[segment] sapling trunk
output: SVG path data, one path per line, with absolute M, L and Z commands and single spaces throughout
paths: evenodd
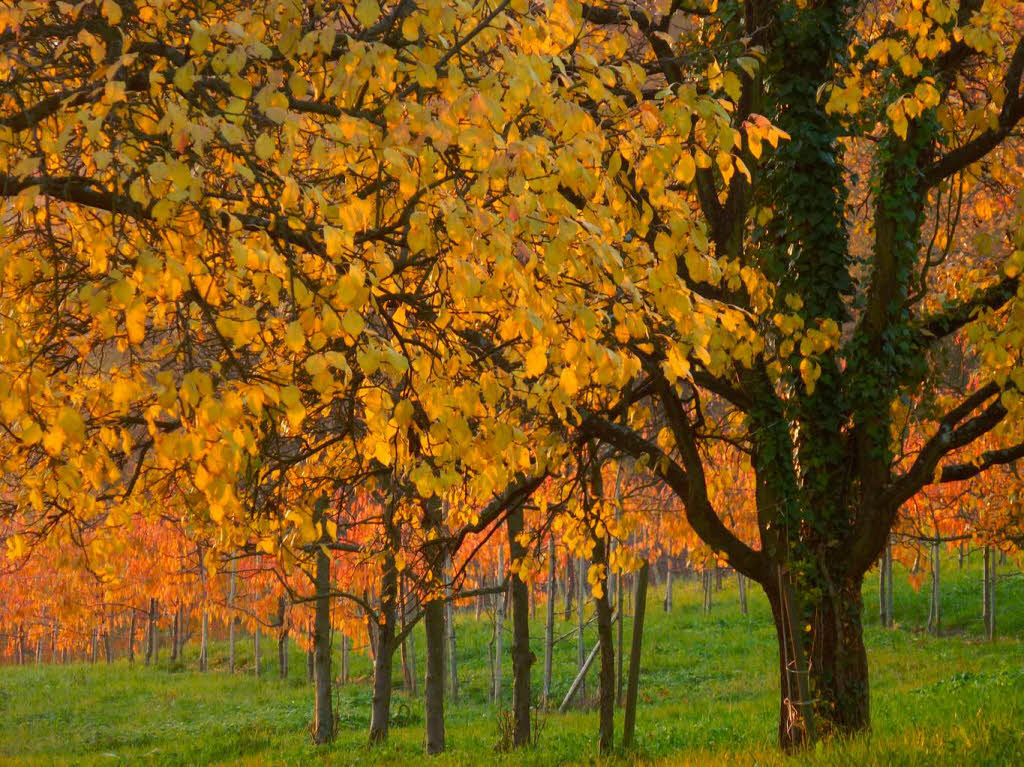
M 648 562 L 644 560 L 636 576 L 636 586 L 634 598 L 635 609 L 626 695 L 622 742 L 624 748 L 631 748 L 634 737 L 641 653 L 642 648 L 649 566 Z
M 551 690 L 554 634 L 555 592 L 556 577 L 555 546 L 554 534 L 549 537 L 548 549 L 547 608 L 545 626 L 544 662 L 543 691 L 543 698 L 546 704 L 550 698 Z

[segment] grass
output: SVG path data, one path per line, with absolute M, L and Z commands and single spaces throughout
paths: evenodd
M 710 615 L 701 615 L 698 583 L 677 579 L 673 613 L 661 611 L 662 588 L 650 594 L 635 751 L 601 759 L 596 753 L 596 712 L 544 713 L 540 747 L 515 754 L 493 753 L 497 732 L 495 707 L 487 702 L 489 622 L 463 612 L 457 619 L 461 692 L 459 704 L 447 710 L 448 753 L 430 762 L 437 765 L 517 764 L 796 765 L 1008 765 L 1024 763 L 1024 668 L 1020 663 L 1024 616 L 1016 608 L 1024 594 L 1024 579 L 1005 578 L 997 590 L 1001 638 L 991 645 L 980 638 L 980 554 L 960 572 L 953 559 L 944 564 L 943 623 L 950 633 L 938 638 L 926 635 L 928 587 L 916 594 L 897 573 L 895 600 L 897 630 L 879 628 L 875 580 L 865 586 L 866 632 L 872 683 L 872 732 L 849 740 L 834 740 L 795 757 L 782 757 L 774 747 L 778 681 L 775 638 L 764 596 L 750 588 L 750 615 L 739 614 L 734 578 L 727 579 Z M 223 764 L 228 765 L 402 765 L 422 762 L 423 699 L 398 692 L 393 703 L 395 723 L 389 744 L 371 750 L 365 745 L 369 713 L 369 661 L 353 655 L 354 683 L 335 690 L 339 729 L 335 744 L 314 749 L 307 734 L 313 706 L 302 655 L 293 651 L 290 679 L 279 680 L 270 641 L 264 644 L 264 678 L 222 672 L 227 647 L 215 644 L 214 671 L 203 675 L 187 667 L 128 668 L 127 663 L 0 668 L 0 764 L 13 765 Z M 568 686 L 577 655 L 574 636 L 557 646 L 553 694 L 559 701 Z M 531 628 L 534 637 L 542 637 L 541 608 Z M 416 639 L 419 672 L 423 670 L 422 633 Z M 506 700 L 511 688 L 509 659 L 504 662 Z M 239 643 L 240 661 L 247 664 L 250 642 Z M 591 672 L 587 694 L 595 693 L 596 674 Z M 534 687 L 540 689 L 540 662 L 535 666 Z M 572 627 L 560 622 L 559 635 Z

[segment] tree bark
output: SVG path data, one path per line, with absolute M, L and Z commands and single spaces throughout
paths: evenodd
M 349 639 L 347 635 L 343 634 L 341 636 L 341 666 L 340 683 L 344 685 L 348 684 L 349 678 Z
M 445 609 L 447 640 L 448 647 L 447 652 L 447 673 L 449 680 L 449 687 L 450 699 L 453 705 L 458 702 L 459 690 L 457 654 L 457 642 L 455 620 L 455 603 L 452 599 L 451 586 L 449 575 L 452 570 L 451 556 L 447 555 L 445 561 L 445 592 L 446 600 Z
M 236 592 L 236 577 L 237 563 L 232 563 L 229 579 L 229 594 L 228 598 L 229 618 L 229 671 L 234 674 L 236 666 L 236 617 L 233 611 Z
M 202 613 L 201 634 L 201 643 L 199 665 L 199 670 L 205 673 L 208 669 L 209 635 L 209 615 L 205 608 Z
M 393 654 L 395 646 L 398 588 L 393 549 L 386 554 L 381 580 L 380 620 L 376 634 L 377 649 L 374 659 L 374 670 L 371 720 L 369 738 L 370 743 L 380 743 L 386 740 L 388 736 L 392 687 Z
M 993 548 L 986 545 L 984 549 L 983 598 L 983 619 L 986 638 L 990 641 L 995 640 L 995 592 L 994 588 L 996 564 L 996 557 Z
M 614 642 L 612 627 L 612 613 L 608 590 L 609 584 L 607 576 L 595 603 L 600 654 L 598 703 L 599 713 L 599 753 L 606 755 L 611 752 L 614 740 L 615 671 Z M 602 537 L 597 537 L 592 554 L 592 563 L 602 567 L 607 566 L 606 543 Z
M 254 625 L 253 640 L 254 675 L 260 678 L 262 669 L 261 666 L 261 634 L 260 625 L 258 621 Z
M 931 573 L 932 577 L 929 619 L 929 631 L 937 637 L 941 632 L 941 604 L 940 581 L 940 541 L 937 537 L 931 544 Z
M 502 695 L 504 619 L 505 615 L 505 598 L 508 592 L 506 587 L 497 597 L 495 624 L 495 647 L 493 673 L 492 700 L 500 704 Z M 503 582 L 505 570 L 503 547 L 498 549 L 498 562 L 497 583 Z
M 554 632 L 555 596 L 556 575 L 555 542 L 553 534 L 549 536 L 548 549 L 547 609 L 545 627 L 544 667 L 543 686 L 543 698 L 545 703 L 549 702 L 551 691 L 553 654 Z
M 325 744 L 331 742 L 334 736 L 334 719 L 332 707 L 331 679 L 331 650 L 330 595 L 331 583 L 330 558 L 323 546 L 318 546 L 315 555 L 315 569 L 314 582 L 316 593 L 314 612 L 313 635 L 315 705 L 314 711 L 313 740 L 314 744 Z M 326 527 L 321 519 L 317 522 L 324 526 L 321 542 L 328 542 Z
M 146 650 L 145 649 L 144 665 L 148 667 L 152 661 L 155 661 L 156 643 L 156 626 L 155 626 L 158 604 L 156 600 L 151 597 L 147 619 Z
M 406 632 L 407 619 L 410 609 L 408 603 L 408 592 L 406 584 L 406 578 L 403 574 L 399 579 L 400 601 L 400 626 L 403 637 L 400 648 L 403 678 L 403 686 L 406 692 L 411 695 L 416 695 L 416 678 L 415 661 L 413 656 L 412 637 L 411 632 Z
M 828 593 L 800 596 L 782 568 L 778 582 L 765 588 L 771 606 L 780 647 L 780 699 L 779 739 L 783 749 L 791 751 L 815 740 L 818 735 L 855 733 L 869 726 L 869 692 L 867 659 L 863 638 L 862 622 L 863 606 L 861 590 L 864 576 L 847 576 L 832 583 Z M 805 654 L 806 639 L 811 642 Z
M 178 640 L 180 616 L 180 608 L 174 611 L 172 619 L 170 636 L 171 654 L 170 660 L 172 664 L 178 659 Z
M 442 753 L 445 749 L 444 694 L 445 683 L 444 672 L 445 634 L 443 601 L 436 597 L 424 604 L 424 620 L 426 639 L 426 674 L 424 688 L 426 719 L 426 754 L 431 755 Z
M 134 607 L 130 607 L 131 613 L 131 622 L 128 626 L 128 665 L 131 666 L 135 664 L 135 626 L 136 616 L 138 613 Z M 53 652 L 56 653 L 56 636 L 54 633 L 54 645 Z
M 513 714 L 513 746 L 517 748 L 530 744 L 531 667 L 535 659 L 529 644 L 529 604 L 528 585 L 519 577 L 518 570 L 511 580 L 511 595 L 513 626 L 512 654 L 513 680 L 512 710 Z M 509 544 L 509 557 L 512 564 L 522 561 L 527 552 L 518 539 L 525 525 L 521 506 L 507 515 L 506 522 Z
M 626 695 L 623 730 L 623 747 L 628 749 L 632 746 L 635 728 L 638 688 L 648 581 L 649 563 L 645 560 L 637 573 L 635 595 L 635 609 Z
M 666 558 L 666 589 L 664 603 L 664 611 L 671 614 L 673 607 L 673 571 L 671 558 Z
M 576 589 L 575 580 L 575 567 L 574 562 L 569 553 L 567 553 L 565 563 L 564 594 L 564 621 L 570 621 L 572 617 L 572 606 L 574 594 Z
M 576 561 L 576 585 L 577 591 L 576 598 L 577 620 L 577 669 L 580 670 L 584 668 L 587 656 L 584 636 L 585 618 L 586 587 L 587 579 L 585 569 L 585 560 L 580 556 Z M 586 675 L 585 672 L 578 689 L 578 696 L 577 700 L 581 706 L 586 703 Z

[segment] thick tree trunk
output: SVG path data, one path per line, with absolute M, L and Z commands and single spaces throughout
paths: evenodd
M 865 730 L 869 725 L 869 686 L 867 660 L 862 631 L 862 576 L 835 580 L 829 592 L 813 601 L 799 598 L 784 574 L 778 582 L 766 588 L 779 640 L 781 693 L 779 727 L 780 745 L 786 750 L 793 750 L 816 739 L 817 735 L 849 734 Z
M 601 754 L 610 754 L 614 740 L 615 673 L 614 641 L 612 627 L 612 613 L 609 596 L 609 585 L 607 577 L 599 596 L 595 598 L 595 604 L 600 654 L 598 703 L 599 715 L 599 749 Z M 595 543 L 592 555 L 593 564 L 603 567 L 607 565 L 606 546 L 604 538 L 598 538 Z
M 512 700 L 513 722 L 513 746 L 517 748 L 529 744 L 530 740 L 531 667 L 535 659 L 529 645 L 529 600 L 527 584 L 516 574 L 511 580 L 511 596 L 513 624 L 512 658 L 513 672 L 513 691 Z M 523 529 L 523 510 L 519 508 L 507 515 L 507 529 L 509 544 L 510 561 L 514 564 L 521 561 L 527 552 L 518 539 Z
M 549 702 L 551 691 L 554 633 L 555 594 L 556 576 L 555 541 L 553 534 L 549 537 L 548 548 L 547 610 L 546 614 L 545 631 L 543 691 L 543 698 L 545 703 Z
M 635 727 L 640 665 L 648 583 L 649 563 L 645 560 L 637 573 L 635 595 L 635 613 L 633 625 L 631 648 L 624 714 L 623 735 L 622 743 L 624 748 L 630 748 L 632 745 Z
M 393 657 L 395 646 L 398 588 L 398 581 L 393 554 L 388 553 L 385 559 L 381 582 L 380 622 L 376 631 L 376 654 L 374 658 L 374 670 L 372 704 L 369 739 L 371 743 L 381 743 L 387 739 L 389 725 L 392 682 Z
M 426 673 L 424 686 L 426 731 L 426 754 L 431 755 L 442 753 L 445 749 L 444 694 L 445 683 L 444 664 L 445 645 L 444 608 L 443 601 L 437 597 L 424 604 L 424 620 L 426 639 Z
M 334 720 L 332 706 L 331 681 L 331 660 L 330 591 L 331 587 L 330 558 L 322 546 L 317 548 L 315 556 L 315 581 L 316 597 L 314 609 L 313 639 L 315 700 L 313 734 L 313 743 L 324 744 L 331 742 L 334 736 Z

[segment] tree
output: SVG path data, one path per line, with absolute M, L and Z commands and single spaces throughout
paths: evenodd
M 678 184 L 651 178 L 641 158 L 624 167 L 619 179 L 636 205 L 636 217 L 616 241 L 643 240 L 663 271 L 645 283 L 651 295 L 642 329 L 627 334 L 644 370 L 623 395 L 616 418 L 594 412 L 582 418 L 582 430 L 642 459 L 684 500 L 686 516 L 696 533 L 740 572 L 758 582 L 767 593 L 778 629 L 783 690 L 788 660 L 807 665 L 820 732 L 861 730 L 869 724 L 867 664 L 861 629 L 863 575 L 881 553 L 901 504 L 928 483 L 970 479 L 990 467 L 1024 457 L 1024 445 L 1009 440 L 969 461 L 958 461 L 956 451 L 1020 419 L 1020 331 L 1020 219 L 1009 220 L 1013 241 L 1004 245 L 964 216 L 949 200 L 972 188 L 992 200 L 996 165 L 1017 180 L 1015 127 L 1024 114 L 1022 20 L 1013 4 L 968 2 L 951 5 L 755 2 L 712 6 L 668 12 L 648 14 L 617 4 L 584 8 L 583 16 L 596 25 L 626 30 L 665 86 L 682 94 L 701 82 L 726 103 L 728 128 L 718 128 L 718 153 L 705 149 L 711 131 L 694 116 Z M 927 420 L 928 439 L 906 464 L 893 406 L 933 384 L 937 345 L 950 336 L 963 337 L 979 360 L 981 382 Z M 741 541 L 709 498 L 707 445 L 721 436 L 749 452 L 756 485 L 758 547 Z M 810 720 L 782 695 L 779 741 L 791 748 L 810 739 Z M 723 403 L 743 418 L 739 427 L 719 436 L 708 425 L 708 416 Z M 670 431 L 665 440 L 652 441 L 641 430 L 652 408 Z M 773 152 L 762 149 L 764 124 L 782 140 Z M 872 209 L 867 216 L 852 216 L 848 204 L 855 198 Z M 981 94 L 968 84 L 972 77 L 988 78 L 992 91 Z M 671 116 L 664 110 L 650 121 L 653 135 Z

